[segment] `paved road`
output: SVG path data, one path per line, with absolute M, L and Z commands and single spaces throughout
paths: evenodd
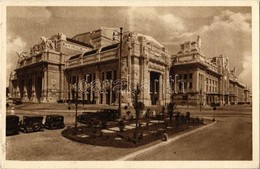
M 252 111 L 250 107 L 241 106 L 237 107 L 234 107 L 229 110 L 217 110 L 215 118 L 216 116 L 217 123 L 211 127 L 178 140 L 164 147 L 159 148 L 137 156 L 130 160 L 252 160 Z M 202 116 L 212 118 L 212 113 L 209 112 L 204 114 L 198 114 L 198 116 Z

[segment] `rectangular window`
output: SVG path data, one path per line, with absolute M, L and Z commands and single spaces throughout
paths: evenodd
M 190 73 L 189 76 L 190 79 L 192 79 L 192 73 Z
M 187 79 L 187 74 L 184 74 L 184 79 Z
M 102 72 L 102 82 L 105 78 L 105 74 L 106 73 Z
M 180 73 L 179 78 L 180 79 L 182 79 L 182 75 Z
M 117 78 L 117 72 L 118 71 L 114 70 L 114 74 L 113 77 L 114 75 L 114 80 L 118 79 Z
M 112 78 L 112 71 L 108 71 L 107 73 L 106 71 L 106 78 L 107 80 L 111 80 Z
M 179 83 L 179 91 L 181 91 L 182 87 L 182 83 Z
M 192 82 L 190 82 L 189 87 L 191 90 L 192 88 Z

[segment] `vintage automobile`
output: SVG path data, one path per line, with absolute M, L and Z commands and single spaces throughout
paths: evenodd
M 91 125 L 91 124 L 93 121 L 93 119 L 99 119 L 99 114 L 96 112 L 83 112 L 82 114 L 77 116 L 77 121 L 84 124 Z
M 44 124 L 45 128 L 53 130 L 51 129 L 60 129 L 65 127 L 64 122 L 64 116 L 60 115 L 47 115 L 45 119 L 45 123 Z
M 118 110 L 112 109 L 101 109 L 100 111 L 94 112 L 84 112 L 80 115 L 77 118 L 78 122 L 90 125 L 96 120 L 98 119 L 99 120 L 104 124 L 109 121 L 116 121 L 114 120 L 118 119 Z
M 20 122 L 20 131 L 21 129 L 24 133 L 31 132 L 41 131 L 43 127 L 42 120 L 43 122 L 43 116 L 23 116 L 23 121 Z
M 6 136 L 12 135 L 19 134 L 19 127 L 20 129 L 19 122 L 19 117 L 15 115 L 6 115 Z
M 118 110 L 112 109 L 100 109 L 102 110 L 98 112 L 96 112 L 100 114 L 100 120 L 103 121 L 116 121 L 114 120 L 118 119 Z

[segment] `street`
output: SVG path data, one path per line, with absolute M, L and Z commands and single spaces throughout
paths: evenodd
M 140 155 L 131 160 L 252 160 L 252 113 L 250 108 L 245 106 L 237 105 L 237 107 L 233 106 L 233 110 L 221 110 L 217 111 L 215 116 L 217 123 L 211 127 L 178 140 L 164 147 L 160 147 L 160 149 L 156 149 Z M 199 116 L 207 116 L 208 118 L 212 118 L 212 113 L 200 113 Z
M 252 160 L 252 108 L 248 105 L 238 105 L 236 106 L 226 106 L 218 108 L 215 114 L 216 124 L 200 131 L 189 135 L 173 142 L 164 147 L 159 148 L 137 156 L 130 160 Z M 85 160 L 115 160 L 145 148 L 150 147 L 162 142 L 161 139 L 146 145 L 133 148 L 118 148 L 112 147 L 96 146 L 74 142 L 61 136 L 62 129 L 56 130 L 45 130 L 42 132 L 31 133 L 25 134 L 20 132 L 20 135 L 10 136 L 6 138 L 7 144 L 7 148 L 6 159 L 11 160 L 74 160 L 78 161 Z M 186 107 L 178 107 L 177 110 L 183 112 L 190 111 L 192 116 L 196 116 L 211 119 L 213 118 L 213 111 L 209 107 L 200 113 L 198 108 L 191 107 L 187 109 Z M 65 116 L 66 126 L 73 125 L 74 116 L 71 114 Z

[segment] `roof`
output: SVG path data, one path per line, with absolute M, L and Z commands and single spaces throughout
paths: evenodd
M 66 38 L 67 41 L 81 45 L 89 48 L 94 48 L 92 45 L 84 43 L 85 42 L 81 42 L 70 38 Z
M 150 36 L 139 33 L 137 33 L 137 36 L 141 36 L 146 38 L 146 40 L 152 42 L 158 46 L 162 48 L 164 47 L 164 46 L 152 37 Z
M 93 50 L 89 51 L 88 51 L 83 54 L 83 58 L 85 56 L 91 55 L 96 53 L 98 49 Z
M 108 46 L 103 47 L 101 50 L 101 52 L 108 50 L 117 48 L 119 44 L 120 43 L 116 43 Z
M 77 54 L 72 56 L 68 59 L 71 60 L 81 57 L 80 56 L 81 54 Z

